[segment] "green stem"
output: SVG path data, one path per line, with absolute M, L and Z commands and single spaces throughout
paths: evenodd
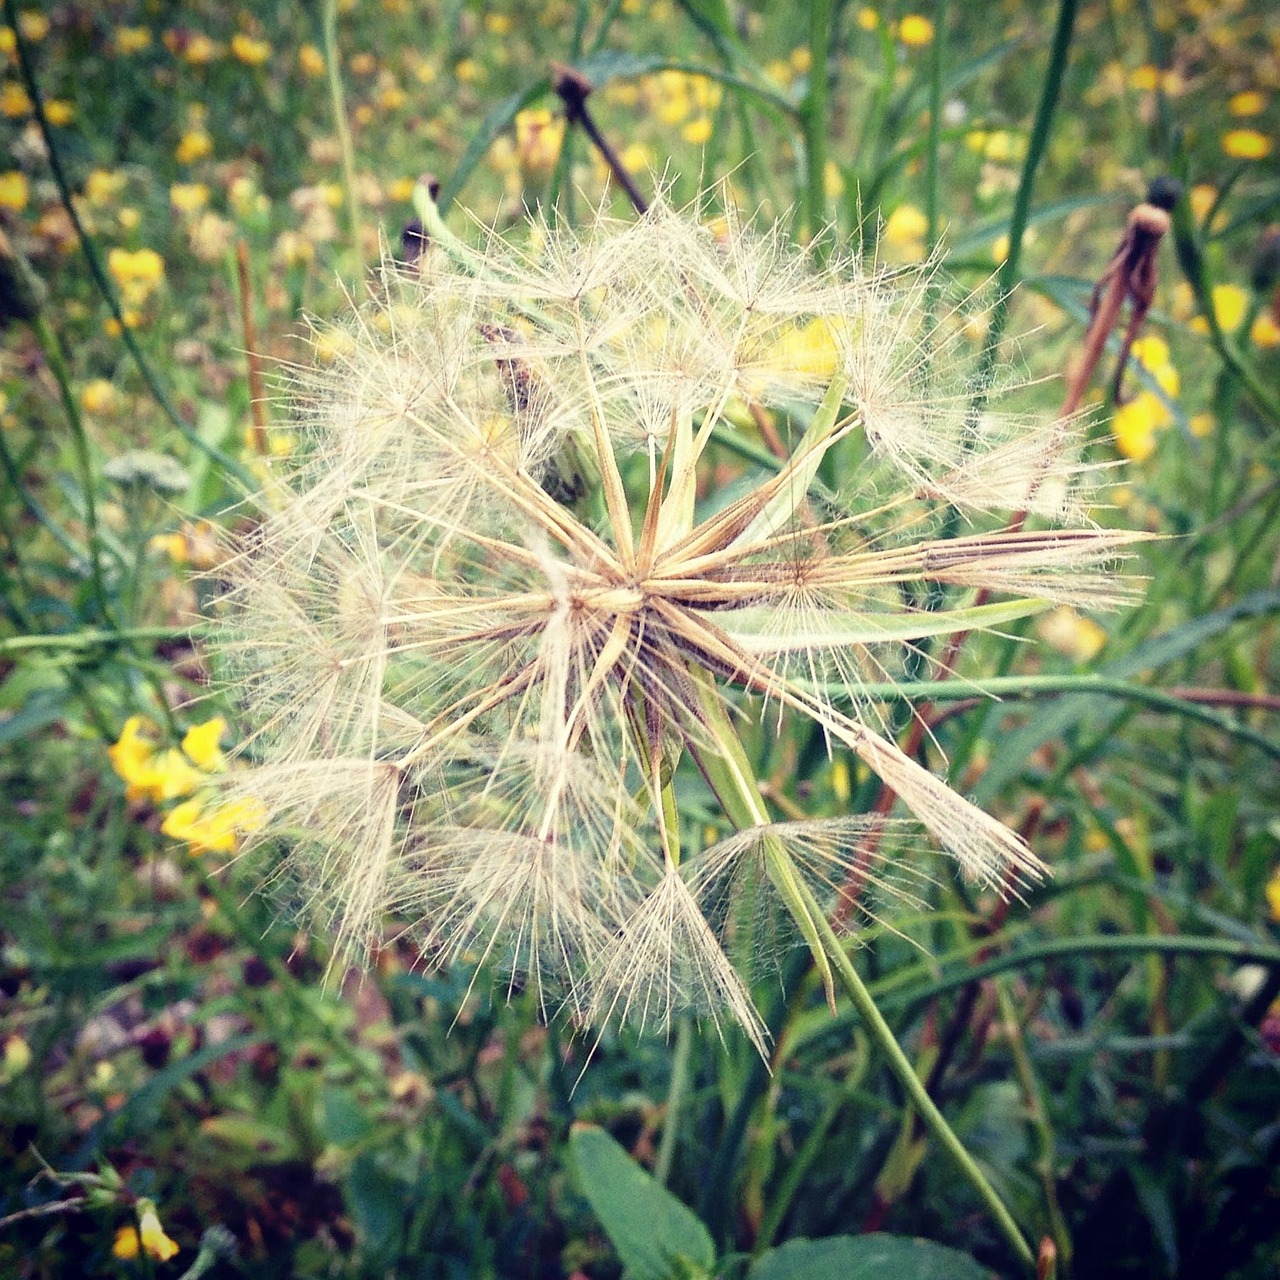
M 34 117 L 41 134 L 52 175 L 59 192 L 59 199 L 71 223 L 96 285 L 119 329 L 121 338 L 151 395 L 172 424 L 194 448 L 202 452 L 251 492 L 258 487 L 252 476 L 239 462 L 204 440 L 198 431 L 182 417 L 158 378 L 125 320 L 116 292 L 94 243 L 81 221 L 47 116 L 42 95 L 26 43 L 19 26 L 16 0 L 4 0 L 5 17 L 14 37 L 20 75 L 31 102 Z
M 1064 957 L 1076 956 L 1161 954 L 1220 958 L 1239 964 L 1257 964 L 1280 969 L 1280 947 L 1265 943 L 1213 937 L 1169 935 L 1084 935 L 1071 938 L 1051 940 L 1022 947 L 1005 955 L 975 964 L 969 963 L 960 971 L 904 991 L 894 990 L 910 981 L 912 972 L 896 974 L 873 985 L 876 995 L 895 1007 L 912 1007 L 942 994 L 993 975 Z M 976 943 L 968 954 L 982 947 Z M 982 946 L 991 946 L 989 938 Z
M 828 146 L 828 109 L 831 35 L 833 18 L 833 0 L 810 0 L 809 48 L 810 58 L 808 91 L 803 114 L 803 124 L 807 170 L 807 205 L 806 230 L 811 238 L 820 234 L 827 222 L 825 181 Z
M 102 568 L 102 543 L 98 520 L 95 494 L 96 484 L 88 438 L 58 341 L 44 316 L 38 314 L 31 322 L 31 327 L 44 354 L 46 363 L 55 380 L 72 435 L 83 493 L 85 525 L 88 543 L 90 572 L 94 595 L 102 618 L 109 624 L 112 620 L 112 612 L 106 591 Z
M 0 467 L 3 471 L 7 482 L 20 497 L 32 517 L 71 557 L 88 561 L 88 551 L 78 544 L 53 518 L 45 509 L 36 495 L 25 482 L 18 462 L 10 450 L 4 433 L 0 430 Z M 11 554 L 17 554 L 16 544 L 11 550 Z
M 1274 758 L 1280 759 L 1280 744 L 1248 726 L 1190 700 L 1140 684 L 1092 675 L 1073 676 L 1014 676 L 983 679 L 975 686 L 955 681 L 906 681 L 896 684 L 885 682 L 860 685 L 857 690 L 860 697 L 889 701 L 925 700 L 935 702 L 969 700 L 985 696 L 1024 699 L 1061 694 L 1082 694 L 1124 699 L 1144 704 L 1154 709 L 1179 715 L 1203 723 L 1246 742 Z M 821 688 L 824 694 L 837 696 L 851 692 L 844 686 L 814 686 L 798 680 L 802 687 Z
M 1041 1180 L 1051 1235 L 1056 1246 L 1059 1269 L 1064 1276 L 1069 1275 L 1073 1248 L 1067 1223 L 1061 1208 L 1056 1177 L 1056 1137 L 1044 1103 L 1043 1092 L 1031 1061 L 1013 1000 L 1004 981 L 995 981 L 994 986 L 1005 1031 L 1005 1038 L 1023 1091 L 1026 1116 L 1035 1137 L 1034 1167 Z
M 933 44 L 931 52 L 929 98 L 930 104 L 926 169 L 925 211 L 927 222 L 927 242 L 932 249 L 937 245 L 939 234 L 939 154 L 941 139 L 941 121 L 943 109 L 944 63 L 949 5 L 948 0 L 938 0 L 935 11 Z
M 78 650 L 99 647 L 113 647 L 141 640 L 175 640 L 198 637 L 204 633 L 202 628 L 159 626 L 145 626 L 132 628 L 110 629 L 91 629 L 65 633 L 39 633 L 7 638 L 0 641 L 0 655 L 6 656 L 31 650 L 64 649 Z
M 823 912 L 813 902 L 812 910 L 836 975 L 849 996 L 871 1039 L 884 1055 L 889 1067 L 925 1126 L 938 1144 L 949 1154 L 988 1210 L 1002 1235 L 1029 1272 L 1035 1273 L 1035 1258 L 1031 1248 L 1005 1205 L 929 1095 L 855 968 Z
M 1071 45 L 1078 0 L 1060 0 L 1049 61 L 1010 220 L 1008 253 L 998 275 L 996 296 L 979 367 L 977 391 L 972 410 L 975 419 L 983 411 L 990 390 L 1000 346 L 1007 326 L 1009 300 L 1019 280 L 1020 260 L 1037 170 L 1047 148 Z
M 354 149 L 347 115 L 337 40 L 337 0 L 324 0 L 322 11 L 322 41 L 327 83 L 334 126 L 339 144 L 350 237 L 357 268 L 357 275 L 362 276 L 364 266 L 360 211 L 356 185 Z
M 681 1108 L 688 1090 L 691 1074 L 689 1065 L 693 1040 L 693 1025 L 690 1017 L 683 1017 L 678 1024 L 666 1104 L 663 1132 L 654 1165 L 654 1178 L 664 1186 L 669 1179 L 679 1132 L 678 1122 Z

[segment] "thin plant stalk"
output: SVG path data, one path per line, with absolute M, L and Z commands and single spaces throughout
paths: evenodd
M 826 168 L 828 151 L 830 50 L 834 8 L 831 0 L 810 0 L 809 45 L 810 58 L 808 91 L 803 116 L 807 173 L 806 200 L 806 229 L 810 238 L 817 237 L 826 225 Z
M 354 147 L 349 127 L 337 40 L 337 0 L 324 0 L 321 13 L 322 49 L 334 126 L 339 145 L 350 238 L 358 275 L 363 275 L 364 263 L 360 210 L 356 182 Z
M 1009 301 L 1020 277 L 1020 260 L 1038 168 L 1047 148 L 1066 70 L 1079 0 L 1060 0 L 1048 64 L 1010 219 L 1008 252 L 999 272 L 990 321 L 980 361 L 978 386 L 973 412 L 975 418 L 984 408 L 1007 324 Z
M 823 912 L 813 903 L 813 910 L 829 959 L 842 986 L 852 1002 L 871 1039 L 885 1056 L 887 1064 L 930 1134 L 951 1157 L 983 1203 L 1005 1240 L 1029 1272 L 1035 1272 L 1035 1257 L 1022 1232 L 1001 1199 L 931 1098 L 855 968 Z
M 679 1115 L 687 1095 L 691 1077 L 690 1062 L 693 1040 L 693 1025 L 690 1018 L 684 1017 L 679 1022 L 672 1056 L 670 1080 L 667 1095 L 663 1131 L 654 1165 L 654 1178 L 664 1186 L 669 1178 L 679 1134 Z
M 784 853 L 769 862 L 769 876 L 807 943 L 834 1010 L 833 982 L 837 979 L 850 998 L 872 1042 L 878 1048 L 932 1137 L 950 1154 L 991 1215 L 999 1231 L 1029 1271 L 1034 1271 L 1034 1255 L 1005 1205 L 928 1094 L 865 985 L 856 972 L 826 916 L 801 877 L 787 867 Z M 769 821 L 767 811 L 745 753 L 725 713 L 712 696 L 702 697 L 699 706 L 708 735 L 714 739 L 717 750 L 715 759 L 697 743 L 689 742 L 690 750 L 733 821 L 740 827 Z M 709 682 L 690 673 L 705 695 Z
M 237 461 L 204 439 L 196 429 L 184 419 L 158 377 L 125 319 L 114 287 L 104 266 L 96 245 L 80 218 L 48 119 L 41 90 L 35 75 L 28 48 L 20 28 L 16 0 L 4 0 L 5 18 L 14 37 L 19 73 L 32 105 L 33 115 L 41 134 L 52 176 L 58 189 L 60 202 L 68 217 L 97 287 L 119 329 L 119 336 L 134 362 L 150 394 L 170 422 L 189 443 L 250 491 L 256 486 L 246 469 Z
M 42 349 L 47 365 L 57 384 L 61 401 L 71 431 L 83 495 L 85 527 L 88 546 L 88 560 L 93 593 L 101 616 L 109 625 L 113 620 L 112 608 L 106 592 L 102 564 L 103 549 L 98 520 L 95 494 L 96 482 L 88 437 L 70 381 L 70 377 L 56 337 L 42 313 L 31 320 L 31 327 Z
M 925 211 L 927 223 L 926 235 L 929 246 L 936 246 L 939 238 L 939 158 L 943 106 L 944 70 L 949 0 L 938 0 L 934 18 L 934 38 L 931 51 L 930 74 L 928 145 L 926 155 L 926 180 Z

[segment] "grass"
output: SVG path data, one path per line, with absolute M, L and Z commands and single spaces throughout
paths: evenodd
M 5 0 L 0 203 L 0 470 L 0 769 L 6 800 L 0 859 L 0 1269 L 4 1274 L 605 1277 L 644 1268 L 617 1184 L 689 1249 L 687 1273 L 785 1275 L 786 1243 L 877 1230 L 960 1251 L 1000 1274 L 1261 1277 L 1274 1273 L 1280 1025 L 1280 832 L 1276 649 L 1280 539 L 1276 179 L 1277 55 L 1265 5 L 1075 3 L 907 8 L 812 3 L 803 13 L 716 3 L 258 5 L 239 14 L 208 2 L 30 10 Z M 130 798 L 107 750 L 136 715 L 164 748 L 221 714 L 229 750 L 247 728 L 210 686 L 200 625 L 221 530 L 246 530 L 242 498 L 284 453 L 288 366 L 341 341 L 338 321 L 386 245 L 398 251 L 423 171 L 437 176 L 442 227 L 469 242 L 477 224 L 520 231 L 525 202 L 551 201 L 573 223 L 605 197 L 607 164 L 579 127 L 559 136 L 554 63 L 587 76 L 590 118 L 646 197 L 662 182 L 679 205 L 726 178 L 742 208 L 899 265 L 941 247 L 929 306 L 977 289 L 988 317 L 963 338 L 982 369 L 972 411 L 1009 382 L 1015 406 L 1051 416 L 1086 335 L 1088 299 L 1152 178 L 1169 173 L 1185 189 L 1157 255 L 1158 284 L 1123 407 L 1108 403 L 1117 335 L 1091 378 L 1090 457 L 1124 464 L 1098 523 L 1164 535 L 1142 549 L 1142 602 L 1103 616 L 1065 607 L 964 641 L 947 679 L 927 660 L 877 692 L 902 745 L 1027 838 L 1055 875 L 1011 905 L 940 874 L 925 910 L 894 911 L 846 945 L 815 915 L 820 957 L 794 946 L 754 974 L 752 992 L 773 1039 L 767 1068 L 741 1035 L 681 1020 L 672 1039 L 543 1023 L 536 997 L 460 965 L 437 971 L 391 926 L 364 970 L 325 984 L 332 938 L 306 926 L 305 887 L 277 877 L 265 851 L 239 860 L 163 832 L 181 798 Z M 878 780 L 819 728 L 739 719 L 742 754 L 771 818 L 860 814 L 889 804 Z M 716 435 L 716 483 L 742 486 L 769 473 L 788 423 L 755 420 Z M 713 843 L 732 829 L 710 776 L 684 767 L 663 784 L 683 829 Z M 176 459 L 184 482 L 163 485 L 139 449 Z

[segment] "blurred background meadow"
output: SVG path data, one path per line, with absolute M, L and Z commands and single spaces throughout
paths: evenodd
M 1275 1277 L 1280 1267 L 1280 479 L 1280 18 L 1264 0 L 1074 0 L 921 5 L 713 0 L 339 0 L 118 0 L 37 6 L 6 0 L 0 39 L 0 581 L 0 1275 L 9 1276 L 801 1277 L 1021 1275 L 1027 1269 L 924 1129 L 850 1005 L 830 1014 L 813 968 L 798 958 L 758 994 L 774 1039 L 768 1069 L 744 1037 L 684 1022 L 671 1040 L 543 1022 L 533 996 L 423 964 L 408 941 L 389 941 L 362 972 L 325 983 L 330 939 L 305 929 L 257 855 L 236 861 L 236 822 L 198 798 L 200 777 L 233 765 L 238 712 L 211 690 L 197 623 L 236 503 L 289 451 L 287 368 L 341 358 L 344 313 L 383 254 L 412 257 L 425 243 L 412 198 L 420 180 L 464 241 L 491 225 L 520 236 L 529 207 L 578 223 L 605 201 L 623 218 L 662 184 L 679 207 L 708 190 L 707 219 L 724 203 L 889 267 L 938 256 L 941 282 L 989 304 L 965 337 L 978 361 L 1018 369 L 1024 406 L 1052 415 L 1083 358 L 1091 296 L 1153 184 L 1172 218 L 1124 282 L 1149 305 L 1114 403 L 1123 316 L 1089 378 L 1091 458 L 1126 464 L 1097 520 L 1168 536 L 1141 549 L 1142 603 L 1097 616 L 1063 607 L 969 642 L 957 665 L 1001 700 L 922 677 L 904 690 L 933 728 L 912 744 L 924 760 L 1029 840 L 1055 873 L 1023 903 L 938 885 L 932 913 L 864 932 L 852 957 L 919 1075 L 1031 1244 L 1041 1275 Z M 777 813 L 841 814 L 871 809 L 880 784 L 840 750 L 762 730 L 745 741 Z M 687 788 L 688 814 L 715 836 L 729 829 L 706 791 Z M 726 451 L 716 460 L 726 484 L 754 464 Z M 913 724 L 905 697 L 892 696 L 904 743 Z

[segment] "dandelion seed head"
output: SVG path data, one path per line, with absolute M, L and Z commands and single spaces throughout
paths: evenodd
M 1138 536 L 1093 527 L 1082 516 L 1096 468 L 1080 461 L 1076 426 L 973 411 L 971 390 L 952 373 L 964 346 L 965 308 L 935 305 L 935 272 L 883 272 L 837 255 L 823 263 L 730 213 L 715 228 L 660 199 L 646 217 L 624 224 L 601 210 L 579 231 L 535 220 L 521 240 L 487 233 L 478 249 L 432 243 L 410 273 L 391 264 L 313 366 L 292 370 L 296 447 L 254 502 L 255 527 L 222 567 L 216 667 L 248 726 L 234 783 L 266 816 L 252 840 L 281 843 L 305 905 L 336 932 L 340 966 L 391 927 L 408 928 L 431 959 L 489 961 L 581 1019 L 663 1030 L 686 1008 L 740 1025 L 763 1053 L 766 1038 L 736 960 L 738 936 L 793 905 L 773 882 L 784 864 L 820 908 L 867 927 L 922 904 L 929 884 L 893 827 L 859 816 L 776 824 L 740 777 L 755 825 L 699 853 L 673 813 L 673 776 L 733 753 L 724 728 L 745 690 L 781 719 L 807 719 L 874 770 L 968 878 L 1005 893 L 1035 881 L 1044 868 L 1023 842 L 889 742 L 871 686 L 895 679 L 941 635 L 1003 624 L 1047 604 L 1118 604 L 1128 596 L 1111 571 Z M 790 444 L 774 470 L 738 467 L 722 485 L 729 443 L 764 415 Z M 765 914 L 735 922 L 725 894 L 764 866 Z M 1001 528 L 1000 515 L 1020 509 L 1053 528 Z M 919 603 L 945 588 L 953 594 L 941 610 Z M 979 592 L 1001 597 L 983 610 L 971 608 Z M 958 536 L 944 517 L 952 509 L 965 518 Z

